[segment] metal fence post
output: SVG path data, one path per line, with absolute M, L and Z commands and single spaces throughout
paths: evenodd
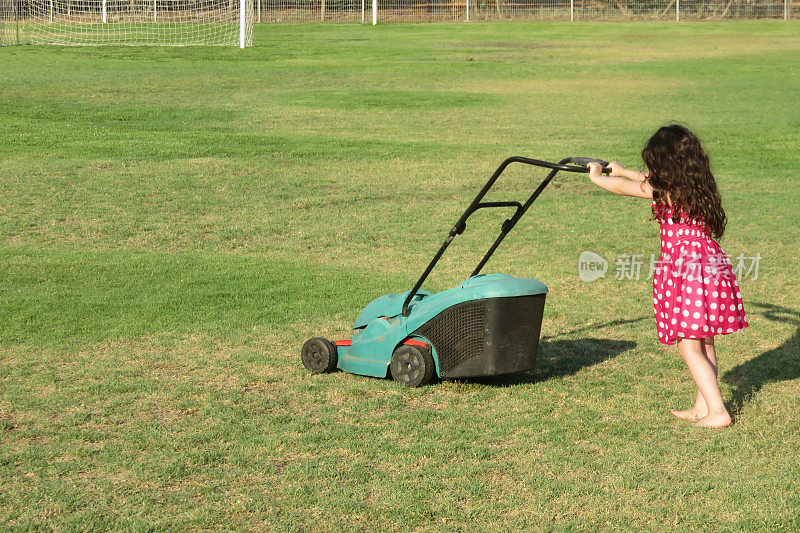
M 680 19 L 679 12 L 680 14 L 680 0 L 676 0 L 676 21 L 679 21 Z
M 372 0 L 372 24 L 375 25 L 377 24 L 377 0 Z
M 574 0 L 570 0 L 570 21 L 574 21 Z
M 20 46 L 20 31 L 19 10 L 19 6 L 18 2 L 14 1 L 13 0 L 12 5 L 14 11 L 15 23 L 15 44 Z

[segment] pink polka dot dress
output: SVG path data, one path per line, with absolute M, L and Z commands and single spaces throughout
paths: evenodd
M 672 207 L 653 201 L 653 213 L 660 224 L 661 242 L 661 254 L 655 267 L 653 285 L 655 316 L 659 341 L 664 344 L 674 345 L 678 338 L 703 338 L 732 333 L 748 326 L 743 307 L 742 296 L 729 259 L 718 243 L 714 240 L 702 221 L 686 218 L 683 214 L 677 223 L 672 221 Z

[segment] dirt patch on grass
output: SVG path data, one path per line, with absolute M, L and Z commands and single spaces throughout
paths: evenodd
M 549 42 L 515 41 L 490 41 L 488 42 L 469 42 L 446 45 L 439 45 L 438 48 L 490 48 L 513 49 L 546 49 L 565 48 L 569 45 Z
M 12 431 L 19 427 L 19 423 L 14 409 L 8 402 L 0 401 L 0 432 Z
M 462 87 L 466 91 L 484 92 L 488 91 L 501 94 L 558 94 L 571 91 L 591 91 L 593 95 L 601 94 L 605 97 L 617 97 L 621 91 L 631 92 L 636 94 L 660 92 L 670 88 L 684 87 L 691 83 L 683 80 L 671 82 L 658 78 L 644 76 L 638 77 L 629 77 L 617 80 L 612 83 L 607 80 L 584 78 L 580 79 L 570 78 L 538 78 L 495 80 L 490 81 L 478 79 L 466 81 Z
M 481 45 L 482 47 L 497 48 L 524 49 L 544 49 L 563 48 L 567 45 L 561 44 L 539 42 L 521 41 L 497 41 L 493 42 L 488 42 Z

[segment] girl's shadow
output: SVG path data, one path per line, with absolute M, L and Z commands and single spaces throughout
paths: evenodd
M 730 409 L 734 416 L 740 413 L 745 403 L 767 383 L 791 380 L 800 378 L 800 358 L 798 354 L 800 350 L 800 312 L 792 309 L 770 304 L 751 303 L 763 311 L 763 316 L 769 320 L 798 326 L 793 335 L 781 345 L 735 367 L 725 373 L 721 380 L 733 387 Z

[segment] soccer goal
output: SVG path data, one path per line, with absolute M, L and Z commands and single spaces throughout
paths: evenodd
M 199 45 L 224 45 L 245 47 L 253 44 L 253 0 L 0 0 L 0 45 L 19 44 L 98 45 L 151 45 L 174 46 Z

